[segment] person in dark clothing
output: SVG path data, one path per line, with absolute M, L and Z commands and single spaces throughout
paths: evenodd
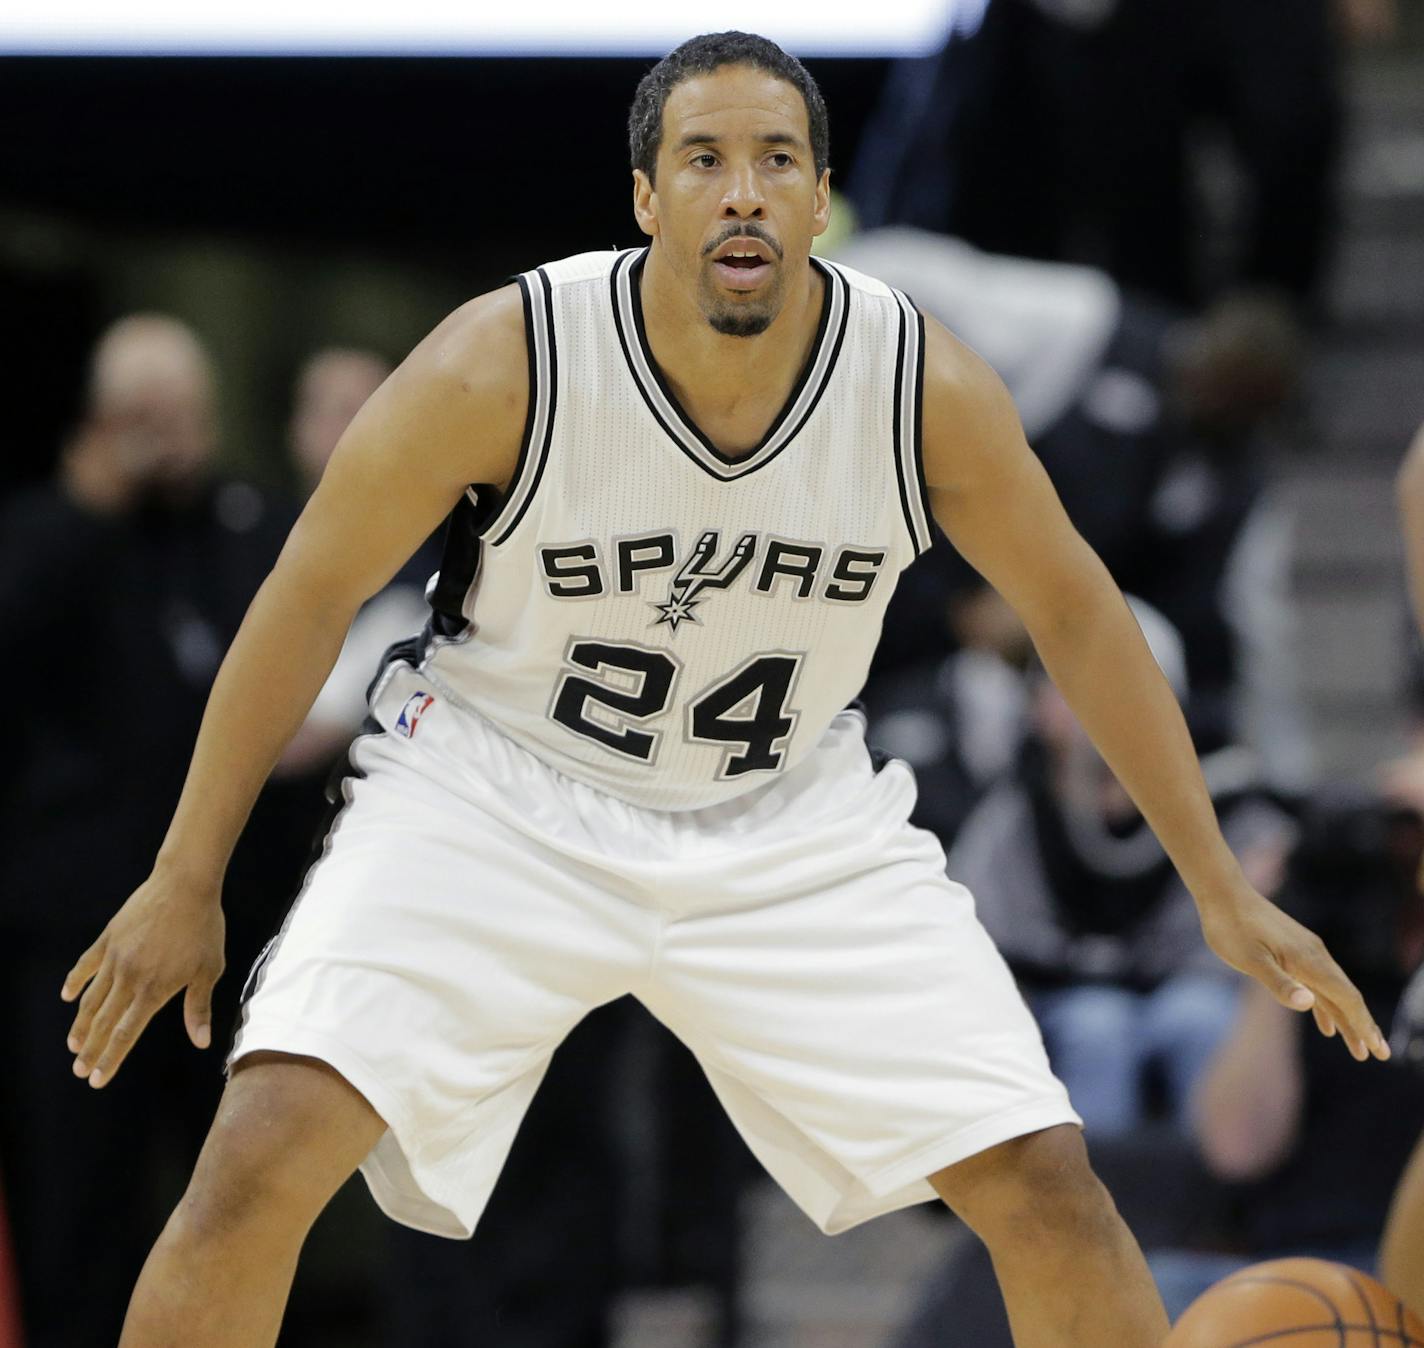
M 1188 308 L 1236 285 L 1279 287 L 1306 302 L 1316 293 L 1328 259 L 1341 119 L 1338 40 L 1334 0 L 989 0 L 957 5 L 959 20 L 940 53 L 893 68 L 880 113 L 868 128 L 849 178 L 850 192 L 866 225 L 905 224 L 950 233 L 991 251 L 1101 266 L 1128 289 Z M 1228 262 L 1209 255 L 1202 239 L 1233 229 L 1210 230 L 1192 153 L 1204 130 L 1223 135 L 1238 168 L 1244 199 L 1239 241 L 1211 251 L 1235 254 Z
M 1267 480 L 1263 433 L 1291 395 L 1301 366 L 1301 336 L 1285 305 L 1269 295 L 1231 296 L 1195 317 L 1134 301 L 1099 270 L 989 255 L 957 239 L 898 227 L 853 234 L 837 246 L 835 256 L 909 293 L 983 355 L 1008 384 L 1033 446 L 1071 518 L 1122 588 L 1152 604 L 1177 628 L 1185 644 L 1190 695 L 1185 709 L 1196 743 L 1203 753 L 1237 742 L 1259 755 L 1262 777 L 1285 790 L 1303 789 L 1311 775 L 1310 739 L 1299 707 L 1297 661 L 1284 590 L 1289 581 L 1290 525 Z M 939 546 L 910 567 L 892 599 L 866 699 L 873 709 L 917 696 L 906 684 L 935 685 L 934 701 L 945 701 L 944 657 L 974 644 L 965 628 L 965 610 L 978 609 L 984 583 L 952 550 Z M 954 814 L 971 802 L 983 779 L 935 782 Z M 899 739 L 885 747 L 927 769 L 925 751 Z
M 1326 1052 L 1248 990 L 1237 1025 L 1203 1080 L 1194 1111 L 1198 1143 L 1214 1173 L 1240 1186 L 1234 1249 L 1230 1254 L 1174 1250 L 1153 1251 L 1148 1255 L 1170 1313 L 1179 1312 L 1206 1287 L 1235 1269 L 1261 1259 L 1313 1254 L 1374 1272 L 1377 1243 L 1392 1196 L 1424 1117 L 1424 1075 L 1395 1066 L 1376 1074 L 1355 1072 Z M 1326 793 L 1313 802 L 1302 820 L 1301 839 L 1290 861 L 1280 901 L 1328 939 L 1382 1024 L 1388 1024 L 1411 973 L 1424 955 L 1424 901 L 1414 883 L 1424 842 L 1424 822 L 1416 813 L 1373 799 Z
M 1013 771 L 988 794 L 965 822 L 949 855 L 950 874 L 963 877 L 974 893 L 980 918 L 1005 957 L 1039 1022 L 1055 1071 L 1067 1086 L 1090 1138 L 1120 1136 L 1160 1114 L 1184 1133 L 1192 1087 L 1232 1021 L 1240 984 L 1235 976 L 1214 966 L 1194 924 L 1194 904 L 1137 812 L 1049 680 L 1037 677 L 1032 698 L 1032 728 Z M 1255 789 L 1238 750 L 1203 758 L 1203 769 L 1227 839 L 1258 887 L 1269 893 L 1289 838 L 1289 820 Z M 1182 641 L 1160 614 L 1133 598 L 1133 611 L 1178 696 L 1186 693 Z M 1148 1087 L 1155 1075 L 1165 1087 L 1154 1110 Z
M 206 354 L 188 329 L 168 318 L 136 315 L 107 332 L 95 354 L 84 415 L 67 443 L 58 480 L 21 491 L 0 505 L 0 694 L 14 711 L 0 796 L 0 1016 L 10 1029 L 0 1049 L 0 1169 L 4 1174 L 29 1348 L 67 1348 L 115 1341 L 147 1232 L 157 1232 L 170 1196 L 159 1177 L 174 1147 L 192 1153 L 221 1088 L 219 1064 L 173 1053 L 152 1055 L 105 1109 L 53 1058 L 74 1014 L 56 995 L 75 944 L 101 920 L 112 887 L 141 881 L 166 828 L 166 805 L 179 785 L 212 676 L 254 591 L 274 559 L 287 521 L 256 488 L 208 476 L 215 431 L 212 376 Z M 175 1026 L 154 1037 L 176 1049 Z M 84 1294 L 74 1296 L 74 1275 L 84 1268 Z
M 1328 1044 L 1247 988 L 1231 1032 L 1209 1065 L 1193 1104 L 1191 1139 L 1144 1131 L 1097 1149 L 1094 1159 L 1141 1242 L 1173 1319 L 1208 1286 L 1244 1266 L 1276 1256 L 1313 1255 L 1369 1269 L 1391 1194 L 1424 1115 L 1424 1074 L 1406 1066 L 1411 1039 L 1408 1007 L 1396 1014 L 1393 1041 L 1398 1061 L 1379 1073 L 1357 1071 L 1328 1052 Z M 1288 863 L 1280 902 L 1317 924 L 1385 1023 L 1409 970 L 1424 954 L 1424 904 L 1412 883 L 1424 836 L 1420 815 L 1381 802 L 1324 793 L 1303 812 L 1297 845 Z M 895 1341 L 897 1348 L 936 1348 L 945 1342 L 972 1342 L 976 1348 L 1012 1348 L 1009 1326 L 983 1258 L 966 1244 L 927 1282 L 925 1299 Z M 1421 1284 L 1407 1280 L 1419 1258 L 1401 1221 L 1395 1265 L 1380 1268 L 1409 1305 L 1418 1300 Z M 1418 1159 L 1395 1204 L 1424 1198 Z M 1424 1043 L 1423 1004 L 1416 1033 Z

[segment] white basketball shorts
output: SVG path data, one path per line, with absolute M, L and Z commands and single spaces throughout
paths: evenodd
M 1079 1120 L 1048 1065 L 1038 1030 L 963 887 L 947 879 L 938 841 L 906 823 L 916 793 L 911 769 L 895 760 L 876 771 L 856 712 L 839 715 L 806 761 L 740 798 L 700 811 L 665 813 L 636 808 L 556 772 L 403 664 L 389 666 L 372 704 L 384 732 L 356 740 L 343 808 L 280 933 L 251 972 L 231 1062 L 257 1050 L 319 1058 L 353 1084 L 389 1127 L 361 1168 L 377 1203 L 398 1222 L 456 1238 L 471 1234 L 553 1050 L 589 1009 L 631 992 L 694 1052 L 743 1138 L 773 1177 L 825 1232 L 839 1232 L 878 1214 L 935 1197 L 926 1176 L 1012 1137 Z

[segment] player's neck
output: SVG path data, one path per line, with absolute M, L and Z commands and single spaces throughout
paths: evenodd
M 790 277 L 787 297 L 779 314 L 764 332 L 752 337 L 730 337 L 717 332 L 654 245 L 642 272 L 641 301 L 648 344 L 662 374 L 685 411 L 724 453 L 734 454 L 754 447 L 780 412 L 812 352 L 824 302 L 824 282 L 819 272 L 806 260 L 799 276 Z

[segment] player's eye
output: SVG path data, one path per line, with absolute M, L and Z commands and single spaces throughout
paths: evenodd
M 715 156 L 709 152 L 703 152 L 694 156 L 691 162 L 696 166 L 709 168 L 715 166 L 716 162 Z
M 794 162 L 793 158 L 789 153 L 783 152 L 776 152 L 769 157 L 769 159 L 773 166 L 779 168 L 785 168 L 793 166 Z

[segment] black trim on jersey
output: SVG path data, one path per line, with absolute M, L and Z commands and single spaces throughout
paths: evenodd
M 645 248 L 628 268 L 636 335 L 649 368 L 660 390 L 683 424 L 718 461 L 731 468 L 737 467 L 742 460 L 754 456 L 777 434 L 802 392 L 819 357 L 832 306 L 831 278 L 826 275 L 824 295 L 816 331 L 808 358 L 789 394 L 770 426 L 757 445 L 740 457 L 728 456 L 716 446 L 680 404 L 656 361 L 647 338 L 645 320 L 641 298 L 641 276 L 649 250 Z
M 898 318 L 897 344 L 893 383 L 892 449 L 899 495 L 906 527 L 916 554 L 920 552 L 919 539 L 912 516 L 904 468 L 902 445 L 902 394 L 907 335 L 907 318 L 904 310 L 897 302 Z
M 892 425 L 892 445 L 895 457 L 896 475 L 902 510 L 914 552 L 918 556 L 929 550 L 934 541 L 933 519 L 928 506 L 928 492 L 924 476 L 921 438 L 923 429 L 924 317 L 907 296 L 896 290 L 895 296 L 899 317 L 894 379 L 895 397 Z M 915 363 L 908 400 L 904 388 L 911 316 L 915 323 Z M 916 505 L 924 519 L 922 524 L 917 520 Z M 911 437 L 907 456 L 906 435 Z
M 519 287 L 523 317 L 528 375 L 528 397 L 526 417 L 515 467 L 509 483 L 506 499 L 512 498 L 524 475 L 530 452 L 538 407 L 538 399 L 541 387 L 538 374 L 532 300 L 526 275 L 520 274 L 513 278 Z
M 439 569 L 429 597 L 433 634 L 448 638 L 459 637 L 469 625 L 463 609 L 470 590 L 480 573 L 484 547 L 483 534 L 505 505 L 506 499 L 493 485 L 480 484 L 470 488 L 455 505 L 447 519 Z M 382 665 L 391 657 L 389 651 Z
M 638 251 L 626 254 L 616 262 L 610 273 L 611 303 L 615 328 L 627 367 L 635 385 L 654 419 L 668 437 L 693 462 L 706 469 L 694 453 L 684 445 L 674 430 L 663 417 L 637 373 L 622 319 L 619 297 L 620 272 L 628 267 L 630 258 L 638 256 Z M 647 250 L 639 250 L 645 256 Z
M 925 320 L 923 312 L 910 300 L 915 312 L 918 329 L 918 348 L 914 392 L 915 453 L 914 458 L 917 486 L 926 523 L 928 542 L 925 552 L 934 544 L 936 522 L 930 507 L 930 498 L 924 471 L 923 440 L 923 426 L 924 380 L 926 355 L 925 332 Z
M 544 437 L 539 448 L 529 488 L 511 521 L 492 542 L 494 546 L 502 545 L 518 526 L 536 495 L 547 463 L 548 453 L 552 441 L 557 399 L 557 355 L 551 284 L 544 266 L 536 270 L 543 293 L 548 346 L 547 373 L 547 408 Z M 532 431 L 537 396 L 540 391 L 535 369 L 535 341 L 526 279 L 520 275 L 519 280 L 526 315 L 530 368 L 529 410 L 525 436 Z M 509 500 L 515 496 L 524 462 L 524 452 L 522 448 L 520 464 L 507 494 Z
M 828 287 L 832 282 L 832 273 L 841 280 L 845 301 L 840 325 L 834 338 L 834 342 L 824 378 L 813 396 L 811 403 L 802 419 L 788 437 L 788 441 L 795 438 L 810 419 L 829 385 L 833 373 L 836 367 L 848 328 L 850 309 L 850 285 L 832 265 L 824 263 L 813 257 L 810 261 L 826 274 Z M 803 382 L 812 367 L 821 339 L 820 330 L 813 346 L 813 355 L 803 374 Z M 825 298 L 821 323 L 823 331 L 831 306 L 829 291 Z
M 729 456 L 718 448 L 684 409 L 669 386 L 648 342 L 640 286 L 641 276 L 650 248 L 631 251 L 617 260 L 610 274 L 610 288 L 615 327 L 630 375 L 658 425 L 687 457 L 719 481 L 735 481 L 771 463 L 795 440 L 812 416 L 833 376 L 848 328 L 851 300 L 849 284 L 835 268 L 814 257 L 809 259 L 825 280 L 822 304 L 810 353 L 782 407 L 757 445 L 739 457 Z M 621 310 L 620 287 L 627 284 L 634 330 L 639 350 L 658 390 L 687 436 L 696 441 L 726 472 L 700 458 L 670 424 L 655 401 L 633 357 Z M 830 355 L 807 409 L 790 431 L 784 431 L 785 424 L 800 400 L 829 342 Z M 828 338 L 828 327 L 838 299 L 842 307 L 835 334 Z M 751 463 L 778 436 L 783 441 L 770 455 Z

